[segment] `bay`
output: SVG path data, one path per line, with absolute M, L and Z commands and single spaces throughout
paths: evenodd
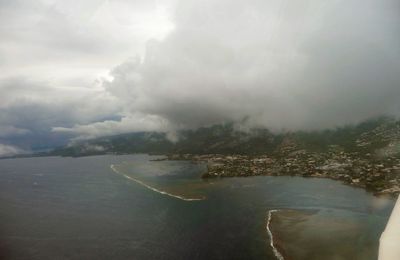
M 376 197 L 362 189 L 351 187 L 328 179 L 262 176 L 247 178 L 231 178 L 204 181 L 199 177 L 205 171 L 205 165 L 182 161 L 151 161 L 159 157 L 144 155 L 107 155 L 77 158 L 49 157 L 9 159 L 0 160 L 0 259 L 277 259 L 270 245 L 270 239 L 266 227 L 269 210 L 275 210 L 273 224 L 282 244 L 294 259 L 303 259 L 312 252 L 320 259 L 341 259 L 346 256 L 355 259 L 376 259 L 379 237 L 384 228 L 395 201 L 390 198 Z M 117 172 L 112 169 L 113 164 Z

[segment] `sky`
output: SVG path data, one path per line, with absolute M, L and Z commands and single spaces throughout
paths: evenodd
M 315 0 L 295 1 L 279 0 L 92 0 L 72 1 L 50 0 L 0 0 L 0 156 L 64 144 L 69 141 L 137 131 L 158 131 L 173 133 L 180 129 L 190 129 L 226 122 L 237 122 L 248 127 L 265 127 L 276 131 L 325 129 L 358 122 L 381 115 L 400 115 L 400 2 L 396 0 L 341 0 L 323 1 Z

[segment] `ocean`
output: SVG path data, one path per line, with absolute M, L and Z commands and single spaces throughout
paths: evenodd
M 348 186 L 334 180 L 283 176 L 266 176 L 202 180 L 200 176 L 207 169 L 204 164 L 185 161 L 153 161 L 159 157 L 140 154 L 136 155 L 110 155 L 75 158 L 49 157 L 6 159 L 0 160 L 0 259 L 277 259 L 281 257 L 289 259 L 376 259 L 380 234 L 383 230 L 395 202 L 392 198 L 376 197 L 362 189 Z

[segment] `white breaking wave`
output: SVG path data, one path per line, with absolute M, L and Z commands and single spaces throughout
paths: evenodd
M 125 174 L 119 171 L 115 168 L 115 165 L 111 164 L 110 167 L 112 170 L 118 174 L 119 174 L 128 179 L 140 184 L 141 185 L 155 192 L 159 193 L 163 195 L 169 196 L 175 198 L 186 201 L 196 201 L 205 200 L 205 197 L 199 198 L 186 198 L 182 196 L 171 194 L 167 192 L 160 190 L 157 189 L 139 180 Z
M 270 238 L 270 246 L 272 247 L 274 254 L 278 260 L 284 260 L 284 257 L 282 255 L 274 245 L 274 242 L 273 235 L 270 229 L 270 223 L 272 218 L 272 214 L 273 212 L 277 212 L 279 210 L 269 210 L 268 213 L 267 222 L 266 226 L 267 232 Z

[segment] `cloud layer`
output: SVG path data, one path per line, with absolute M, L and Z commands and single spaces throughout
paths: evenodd
M 251 127 L 267 127 L 275 130 L 318 129 L 353 123 L 384 114 L 400 115 L 400 32 L 400 4 L 395 0 L 360 0 L 322 2 L 315 0 L 300 2 L 269 0 L 139 1 L 134 5 L 121 1 L 87 1 L 76 16 L 74 6 L 57 4 L 54 12 L 63 14 L 64 21 L 45 15 L 46 19 L 56 19 L 59 25 L 42 28 L 26 41 L 32 49 L 38 37 L 52 35 L 61 28 L 68 28 L 60 40 L 48 39 L 43 44 L 60 57 L 61 63 L 75 64 L 81 60 L 88 66 L 69 77 L 61 76 L 44 88 L 30 79 L 37 76 L 36 70 L 30 69 L 30 77 L 23 77 L 26 82 L 10 89 L 5 82 L 0 83 L 3 105 L 3 110 L 7 112 L 6 119 L 0 119 L 9 131 L 10 127 L 31 131 L 35 123 L 23 118 L 18 124 L 14 122 L 18 109 L 25 111 L 33 102 L 45 114 L 38 122 L 54 132 L 85 138 L 134 131 L 171 131 L 230 121 L 242 122 Z M 86 77 L 81 76 L 97 68 L 93 64 L 100 63 L 99 74 L 110 61 L 120 60 L 126 55 L 125 61 L 111 69 L 108 76 L 98 77 L 97 82 L 88 84 L 95 74 Z M 84 31 L 73 23 L 71 17 L 83 23 Z M 118 27 L 122 34 L 105 34 Z M 55 78 L 65 70 L 54 68 Z M 69 62 L 66 52 L 72 52 L 73 61 Z M 10 33 L 9 40 L 16 38 L 19 33 Z M 109 13 L 118 15 L 109 20 Z M 57 111 L 58 116 L 52 114 L 47 111 Z
M 277 129 L 308 129 L 327 128 L 349 123 L 353 123 L 378 115 L 399 113 L 400 84 L 399 5 L 397 1 L 337 1 L 329 3 L 318 1 L 308 1 L 304 3 L 293 3 L 278 1 L 208 1 L 181 1 L 176 8 L 174 19 L 175 29 L 164 41 L 149 41 L 145 60 L 129 60 L 111 71 L 114 80 L 104 82 L 105 89 L 123 103 L 127 113 L 138 113 L 163 118 L 172 126 L 178 128 L 196 127 L 226 121 L 240 121 L 244 119 L 252 126 L 261 126 Z M 75 129 L 78 133 L 84 128 L 78 125 Z M 95 124 L 101 128 L 111 123 Z
M 6 145 L 0 144 L 0 157 L 11 156 L 24 153 L 26 152 L 22 150 L 21 149 L 14 146 L 8 145 Z

